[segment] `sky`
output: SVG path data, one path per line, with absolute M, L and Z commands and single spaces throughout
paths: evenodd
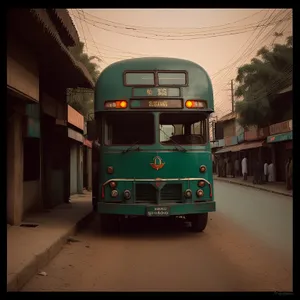
M 146 9 L 69 9 L 70 14 L 77 29 L 81 41 L 85 43 L 85 52 L 92 56 L 97 56 L 101 61 L 95 60 L 99 65 L 100 71 L 114 62 L 130 58 L 150 56 L 175 57 L 191 60 L 200 65 L 208 72 L 213 84 L 216 116 L 221 117 L 231 111 L 231 98 L 230 81 L 236 78 L 238 67 L 251 61 L 261 47 L 266 46 L 271 47 L 274 42 L 283 43 L 286 37 L 292 34 L 292 10 L 270 9 Z M 283 33 L 282 37 L 274 38 L 274 32 Z M 234 82 L 234 90 L 238 84 Z

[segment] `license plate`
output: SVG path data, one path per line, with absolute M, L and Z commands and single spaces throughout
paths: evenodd
M 169 216 L 170 209 L 169 207 L 161 206 L 150 206 L 148 207 L 147 208 L 147 216 L 150 217 L 165 217 Z

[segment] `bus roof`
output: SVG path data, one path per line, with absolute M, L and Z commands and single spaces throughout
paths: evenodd
M 162 57 L 144 57 L 140 58 L 136 58 L 119 61 L 110 65 L 102 71 L 97 81 L 95 89 L 95 112 L 104 110 L 104 102 L 110 100 L 119 100 L 130 99 L 132 96 L 132 91 L 133 87 L 124 86 L 123 76 L 125 71 L 158 71 L 186 71 L 188 74 L 188 86 L 182 87 L 182 97 L 186 100 L 187 98 L 194 99 L 199 99 L 206 100 L 208 108 L 214 109 L 212 84 L 207 72 L 199 65 L 191 61 L 183 59 Z

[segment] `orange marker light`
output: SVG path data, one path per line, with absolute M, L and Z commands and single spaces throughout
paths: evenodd
M 192 108 L 193 104 L 193 102 L 189 100 L 187 101 L 186 102 L 186 107 L 188 108 Z
M 109 101 L 105 102 L 105 108 L 112 109 L 123 109 L 127 108 L 128 104 L 127 101 L 123 100 L 118 100 L 120 101 Z
M 127 102 L 125 101 L 121 101 L 120 104 L 121 109 L 122 108 L 126 108 L 127 106 Z
M 187 108 L 199 109 L 206 108 L 206 101 L 204 100 L 187 100 L 185 104 Z

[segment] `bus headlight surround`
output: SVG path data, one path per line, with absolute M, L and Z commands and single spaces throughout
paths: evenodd
M 205 165 L 201 165 L 199 169 L 201 173 L 207 172 L 206 171 L 206 166 Z
M 124 197 L 127 201 L 128 200 L 131 198 L 131 192 L 129 190 L 125 190 L 124 193 Z
M 192 190 L 188 189 L 187 189 L 184 194 L 186 198 L 191 198 L 192 196 Z
M 199 197 L 199 198 L 203 196 L 204 196 L 204 191 L 202 189 L 198 189 L 196 193 L 197 197 Z
M 116 198 L 118 195 L 118 191 L 114 189 L 114 190 L 111 191 L 111 196 L 112 198 Z

